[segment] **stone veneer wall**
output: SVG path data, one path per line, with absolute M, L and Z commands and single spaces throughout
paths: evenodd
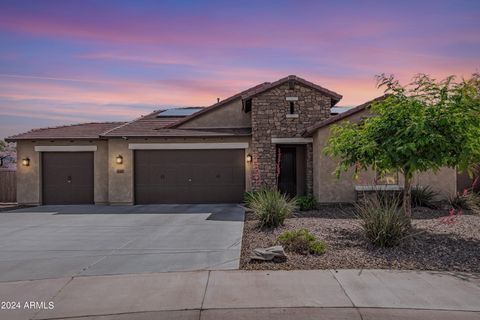
M 294 89 L 289 89 L 290 84 L 286 83 L 256 96 L 252 100 L 252 149 L 253 157 L 252 188 L 257 189 L 264 187 L 276 188 L 277 183 L 276 170 L 276 145 L 271 142 L 272 137 L 279 138 L 286 138 L 301 137 L 302 132 L 309 126 L 330 116 L 331 98 L 314 89 L 295 82 Z M 311 195 L 313 191 L 313 148 L 311 143 L 307 144 L 306 153 L 307 162 L 306 169 L 306 188 L 307 194 Z M 290 108 L 286 97 L 298 97 L 298 101 L 295 101 L 295 112 L 299 118 L 287 118 Z

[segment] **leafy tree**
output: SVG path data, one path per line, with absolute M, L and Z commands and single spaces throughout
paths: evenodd
M 358 177 L 359 171 L 371 168 L 382 174 L 397 171 L 404 175 L 404 190 L 403 207 L 406 215 L 411 217 L 411 196 L 412 180 L 415 174 L 431 170 L 435 172 L 442 167 L 457 167 L 461 170 L 466 170 L 471 174 L 476 163 L 480 162 L 480 74 L 474 74 L 471 78 L 456 81 L 454 75 L 438 81 L 425 74 L 418 74 L 409 85 L 403 86 L 392 76 L 382 75 L 377 76 L 378 88 L 384 88 L 386 94 L 385 98 L 373 102 L 370 108 L 373 115 L 356 124 L 346 122 L 333 127 L 325 152 L 329 156 L 340 159 L 336 172 L 337 176 L 354 166 L 355 177 Z

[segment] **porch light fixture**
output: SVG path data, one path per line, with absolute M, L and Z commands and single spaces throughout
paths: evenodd
M 253 158 L 251 154 L 247 154 L 246 159 L 247 162 L 250 163 L 252 162 Z
M 123 157 L 120 155 L 119 154 L 116 158 L 116 163 L 119 164 L 123 164 Z
M 29 166 L 30 164 L 30 160 L 27 156 L 27 158 L 23 158 L 22 161 L 22 165 L 25 166 Z

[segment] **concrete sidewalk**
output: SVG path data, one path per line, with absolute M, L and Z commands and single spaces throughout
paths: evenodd
M 22 306 L 21 310 L 0 310 L 0 319 L 53 319 L 74 318 L 103 320 L 112 319 L 131 319 L 135 320 L 162 319 L 331 319 L 480 319 L 480 275 L 451 273 L 375 270 L 314 270 L 310 271 L 208 271 L 80 277 L 0 283 L 0 301 L 20 301 Z M 44 301 L 47 306 L 51 300 L 54 304 L 54 309 L 35 310 L 22 308 L 25 301 Z

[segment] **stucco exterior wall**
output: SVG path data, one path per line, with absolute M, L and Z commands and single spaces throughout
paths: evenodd
M 251 113 L 245 113 L 242 109 L 242 102 L 240 98 L 235 100 L 218 108 L 214 109 L 191 120 L 184 124 L 179 126 L 179 128 L 247 128 L 251 127 Z
M 438 193 L 438 200 L 444 199 L 448 199 L 448 197 L 453 195 L 457 192 L 456 179 L 456 170 L 452 168 L 445 168 L 440 169 L 437 173 L 431 172 L 427 172 L 419 174 L 414 178 L 413 185 L 429 186 Z
M 128 140 L 120 139 L 110 139 L 108 143 L 109 145 L 108 167 L 109 177 L 108 183 L 109 187 L 109 201 L 111 205 L 126 204 L 132 204 L 135 202 L 134 197 L 134 150 L 127 149 L 129 144 L 147 143 L 218 143 L 241 142 L 245 142 L 249 143 L 249 148 L 245 150 L 245 162 L 247 154 L 252 153 L 250 148 L 251 142 L 250 137 L 235 137 L 229 138 L 160 138 L 138 139 L 133 138 Z M 251 190 L 251 163 L 246 162 L 245 168 L 246 190 Z M 123 165 L 116 164 L 116 158 L 120 154 L 123 158 Z
M 21 141 L 17 143 L 17 157 L 18 161 L 16 174 L 17 184 L 17 203 L 25 205 L 41 205 L 41 172 L 40 153 L 34 151 L 34 143 Z M 30 166 L 22 166 L 21 161 L 25 158 L 30 158 Z
M 107 141 L 98 140 L 88 141 L 77 140 L 71 141 L 64 141 L 60 140 L 50 141 L 36 140 L 38 141 L 17 141 L 17 157 L 19 161 L 16 174 L 17 180 L 17 203 L 27 205 L 38 205 L 42 204 L 42 186 L 41 153 L 34 150 L 35 146 L 67 146 L 77 145 L 81 146 L 88 145 L 96 145 L 98 150 L 94 152 L 94 200 L 96 204 L 104 204 L 108 202 L 108 177 L 107 164 L 108 146 Z M 30 160 L 30 166 L 25 166 L 21 165 L 21 160 L 28 157 Z
M 109 203 L 112 205 L 130 205 L 134 203 L 134 197 L 133 186 L 134 182 L 133 169 L 133 150 L 129 150 L 128 147 L 129 140 L 117 139 L 108 139 L 108 169 Z M 123 164 L 116 164 L 116 158 L 119 155 L 123 157 Z
M 355 185 L 375 185 L 375 173 L 370 170 L 366 172 L 361 172 L 359 179 L 355 180 L 353 177 L 353 169 L 343 173 L 338 180 L 333 173 L 338 162 L 323 154 L 323 150 L 330 135 L 331 126 L 327 126 L 319 129 L 314 135 L 313 148 L 314 181 L 313 185 L 314 189 L 314 195 L 319 203 L 352 202 L 356 200 Z M 446 199 L 450 195 L 455 194 L 456 190 L 456 173 L 455 169 L 449 168 L 442 168 L 438 173 L 428 172 L 419 174 L 415 177 L 413 183 L 414 185 L 429 186 L 439 194 L 438 200 Z M 363 111 L 350 116 L 346 120 L 352 122 L 357 122 L 367 115 L 367 111 Z M 403 177 L 399 174 L 399 185 L 403 185 Z
M 330 125 L 319 130 L 314 134 L 313 141 L 313 193 L 318 203 L 347 203 L 356 201 L 355 185 L 374 185 L 375 175 L 373 171 L 362 172 L 358 180 L 355 180 L 353 176 L 353 169 L 341 174 L 340 179 L 335 176 L 334 172 L 338 162 L 325 155 L 323 152 L 330 134 Z M 364 115 L 362 112 L 351 117 L 349 121 L 354 122 L 359 121 Z

